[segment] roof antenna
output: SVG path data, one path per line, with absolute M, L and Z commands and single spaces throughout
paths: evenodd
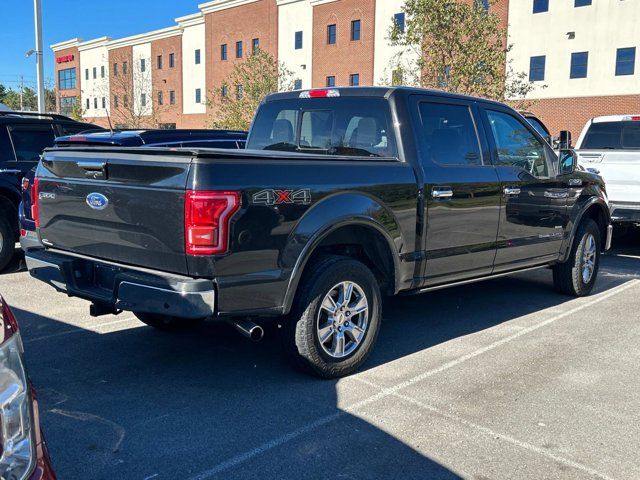
M 113 128 L 110 117 L 109 113 L 107 109 L 105 109 L 105 111 L 109 125 L 110 134 L 113 135 L 114 133 Z

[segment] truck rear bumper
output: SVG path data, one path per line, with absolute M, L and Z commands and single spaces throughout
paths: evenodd
M 25 255 L 28 271 L 32 276 L 71 296 L 83 298 L 108 309 L 174 316 L 184 318 L 200 318 L 214 316 L 216 294 L 213 281 L 204 279 L 196 279 L 154 271 L 133 269 L 127 266 L 43 249 L 31 249 Z
M 612 222 L 617 223 L 636 223 L 640 224 L 640 203 L 619 203 L 611 202 L 610 206 L 611 212 Z

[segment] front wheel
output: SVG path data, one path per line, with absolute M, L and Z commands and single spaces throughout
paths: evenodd
M 564 263 L 555 265 L 553 269 L 554 286 L 558 292 L 574 296 L 585 296 L 590 294 L 594 286 L 598 274 L 601 248 L 601 234 L 598 226 L 592 219 L 586 219 L 579 225 L 568 260 Z
M 353 373 L 364 363 L 374 346 L 381 323 L 381 300 L 378 282 L 369 268 L 359 261 L 347 257 L 327 256 L 316 262 L 303 280 L 290 315 L 281 326 L 280 337 L 283 350 L 291 363 L 302 370 L 324 378 L 337 378 Z
M 159 315 L 144 313 L 138 313 L 134 312 L 134 315 L 141 321 L 147 325 L 162 331 L 173 332 L 185 331 L 192 329 L 201 324 L 204 320 L 204 318 L 198 319 L 190 319 L 164 315 Z

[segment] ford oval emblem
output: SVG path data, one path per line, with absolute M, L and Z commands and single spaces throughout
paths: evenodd
M 107 197 L 99 193 L 93 193 L 87 194 L 86 201 L 87 205 L 93 209 L 98 210 L 104 210 L 107 206 L 109 201 Z

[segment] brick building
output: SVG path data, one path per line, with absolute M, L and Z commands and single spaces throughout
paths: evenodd
M 197 12 L 176 19 L 171 27 L 120 39 L 103 37 L 88 41 L 74 39 L 54 45 L 59 110 L 68 114 L 75 102 L 80 102 L 86 118 L 106 126 L 108 115 L 114 124 L 125 123 L 125 117 L 153 118 L 165 127 L 190 128 L 205 127 L 212 113 L 206 100 L 213 89 L 221 85 L 236 64 L 258 47 L 272 54 L 292 72 L 295 88 L 391 83 L 395 59 L 402 49 L 389 44 L 388 33 L 394 22 L 404 25 L 403 0 L 212 0 L 197 6 Z M 588 118 L 595 115 L 640 112 L 640 77 L 635 68 L 635 49 L 640 37 L 640 7 L 639 2 L 621 2 L 617 0 L 497 0 L 492 7 L 508 31 L 507 43 L 511 45 L 507 63 L 517 71 L 525 72 L 537 87 L 527 96 L 534 102 L 532 108 L 555 133 L 568 127 L 576 136 Z M 229 86 L 228 95 L 235 95 L 241 86 Z

